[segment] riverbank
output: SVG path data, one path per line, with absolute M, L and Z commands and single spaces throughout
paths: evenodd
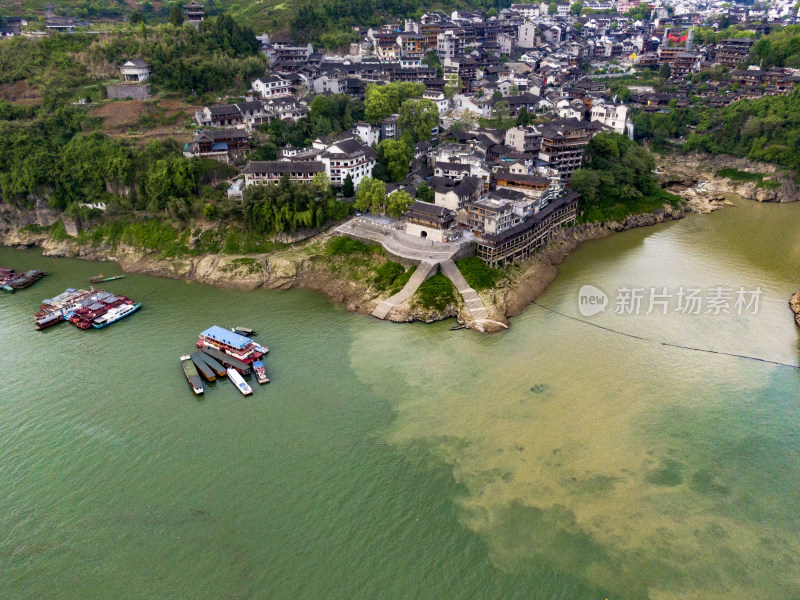
M 379 274 L 389 261 L 382 253 L 358 251 L 332 255 L 325 250 L 333 230 L 264 254 L 225 254 L 221 252 L 167 257 L 157 252 L 120 243 L 106 244 L 81 243 L 73 238 L 55 240 L 49 231 L 23 226 L 34 224 L 45 227 L 56 221 L 59 215 L 45 209 L 23 212 L 4 207 L 0 243 L 7 246 L 39 247 L 45 256 L 70 257 L 118 263 L 124 271 L 192 281 L 209 285 L 244 290 L 306 288 L 322 292 L 353 313 L 370 314 L 380 302 L 396 292 L 392 280 L 382 286 Z M 755 182 L 742 183 L 717 175 L 721 168 L 764 172 L 772 166 L 752 164 L 738 158 L 687 155 L 661 157 L 658 162 L 658 175 L 665 189 L 680 196 L 684 202 L 679 208 L 667 206 L 652 213 L 630 215 L 623 222 L 586 223 L 562 230 L 544 251 L 520 264 L 508 267 L 493 288 L 478 292 L 493 323 L 485 330 L 492 332 L 505 330 L 510 319 L 525 310 L 557 277 L 559 264 L 583 242 L 603 238 L 618 232 L 679 219 L 688 213 L 707 213 L 731 204 L 732 195 L 761 202 L 787 202 L 800 196 L 794 180 L 773 168 L 771 177 L 780 182 L 779 187 L 759 188 Z M 471 316 L 459 295 L 455 294 L 456 300 L 447 303 L 446 307 L 433 308 L 422 306 L 416 296 L 394 309 L 388 319 L 395 322 L 423 321 L 428 323 L 454 317 L 469 328 L 473 325 Z
M 723 200 L 732 194 L 745 199 L 760 202 L 774 202 L 779 203 L 794 202 L 800 199 L 800 186 L 796 181 L 792 172 L 772 164 L 755 162 L 742 158 L 725 155 L 711 155 L 698 153 L 670 154 L 658 156 L 656 163 L 656 169 L 660 184 L 668 191 L 679 195 L 687 201 L 694 201 L 702 205 L 704 201 Z

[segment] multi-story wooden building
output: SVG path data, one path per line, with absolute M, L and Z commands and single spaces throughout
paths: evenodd
M 538 250 L 544 247 L 553 236 L 561 227 L 574 223 L 577 215 L 578 194 L 569 191 L 565 196 L 557 199 L 528 219 L 496 234 L 487 234 L 475 240 L 477 256 L 493 269 L 527 259 Z

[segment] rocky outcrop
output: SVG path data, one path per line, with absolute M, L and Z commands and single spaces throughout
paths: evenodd
M 789 305 L 795 316 L 795 321 L 798 326 L 800 326 L 800 291 L 793 294 L 789 302 Z
M 687 193 L 723 201 L 728 194 L 735 194 L 746 199 L 761 202 L 792 202 L 800 200 L 800 185 L 796 184 L 792 174 L 771 164 L 752 162 L 744 158 L 722 155 L 711 155 L 699 153 L 690 153 L 685 155 L 671 154 L 659 158 L 657 162 L 657 171 L 660 184 L 669 191 L 683 196 Z M 763 183 L 734 181 L 717 175 L 718 171 L 726 168 L 736 169 L 740 171 L 765 175 Z

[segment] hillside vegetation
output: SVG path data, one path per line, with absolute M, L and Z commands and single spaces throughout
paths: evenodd
M 740 100 L 722 108 L 695 107 L 672 110 L 669 114 L 653 113 L 641 113 L 635 119 L 636 135 L 662 143 L 669 138 L 680 138 L 685 136 L 685 141 L 680 147 L 685 151 L 702 150 L 715 154 L 727 154 L 775 164 L 800 170 L 800 93 L 796 90 L 785 96 L 767 96 L 753 100 Z

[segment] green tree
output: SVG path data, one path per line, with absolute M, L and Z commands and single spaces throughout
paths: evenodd
M 177 27 L 182 26 L 184 19 L 183 10 L 177 2 L 173 2 L 170 9 L 168 20 L 169 23 Z
M 357 190 L 354 205 L 356 210 L 364 211 L 368 210 L 374 214 L 378 214 L 384 211 L 387 202 L 386 183 L 368 176 L 362 179 Z
M 378 146 L 378 160 L 384 167 L 391 182 L 401 182 L 405 178 L 409 171 L 409 164 L 413 156 L 413 147 L 401 140 L 385 139 Z
M 523 106 L 519 111 L 516 120 L 516 125 L 522 127 L 530 125 L 533 120 L 533 118 L 529 113 L 526 107 Z
M 383 119 L 397 112 L 407 99 L 422 96 L 426 87 L 422 84 L 403 82 L 395 82 L 385 85 L 369 84 L 366 89 L 365 96 L 365 120 L 371 123 L 378 123 Z
M 494 121 L 500 122 L 508 118 L 510 110 L 510 106 L 507 100 L 502 100 L 495 103 L 492 108 L 492 117 Z
M 665 62 L 660 67 L 658 72 L 659 76 L 665 80 L 670 78 L 671 74 L 671 68 L 670 64 Z
M 558 8 L 557 3 L 553 2 L 551 2 L 548 6 L 548 14 L 551 15 L 556 15 L 558 12 Z
M 217 219 L 219 215 L 218 209 L 216 205 L 209 203 L 205 205 L 203 211 L 204 215 L 207 219 L 212 221 Z
M 352 198 L 355 194 L 355 190 L 353 180 L 349 172 L 345 179 L 342 189 L 342 193 L 345 198 Z
M 408 208 L 413 202 L 413 200 L 407 192 L 401 190 L 392 194 L 388 199 L 387 213 L 394 218 L 399 218 Z
M 583 6 L 582 2 L 574 2 L 574 3 L 570 5 L 570 9 L 569 10 L 570 14 L 574 15 L 575 16 L 579 16 L 583 7 Z
M 423 99 L 421 100 L 406 100 L 400 107 L 398 119 L 398 128 L 403 132 L 410 132 L 414 142 L 431 139 L 433 129 L 439 125 L 439 114 L 437 105 L 430 100 Z
M 424 202 L 433 203 L 435 202 L 435 191 L 431 188 L 424 182 L 421 182 L 417 188 L 417 199 Z

